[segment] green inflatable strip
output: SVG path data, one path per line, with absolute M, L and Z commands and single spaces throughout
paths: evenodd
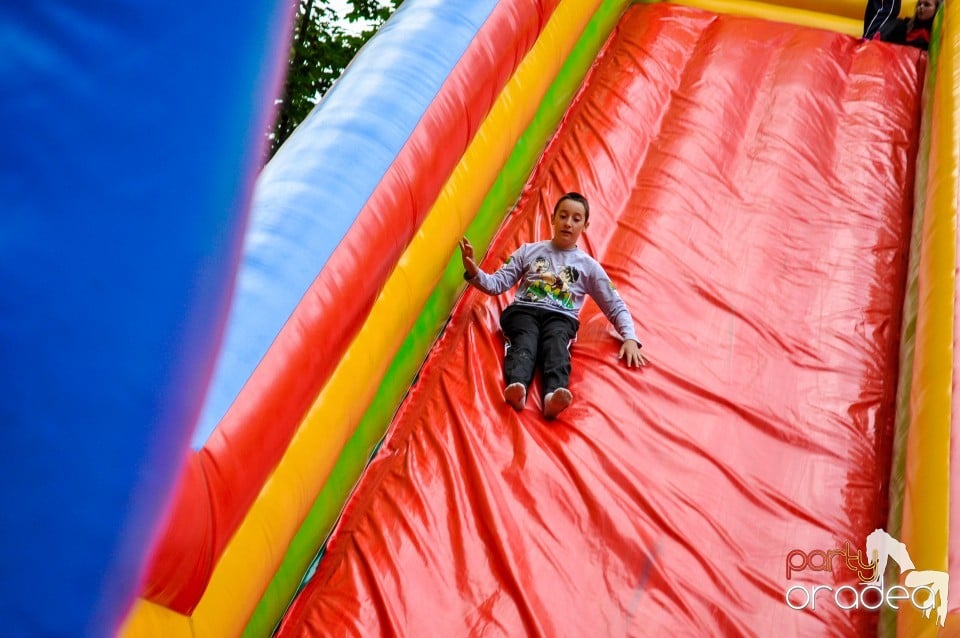
M 444 326 L 454 305 L 464 288 L 460 258 L 457 252 L 445 270 L 441 279 L 393 361 L 370 407 L 341 453 L 328 479 L 286 553 L 283 561 L 242 634 L 246 638 L 270 636 L 300 586 L 305 572 L 312 572 L 319 558 L 317 550 L 325 541 L 350 493 L 383 437 L 397 409 L 413 382 L 429 350 Z M 508 211 L 516 201 L 545 145 L 561 119 L 602 46 L 629 2 L 625 0 L 617 0 L 603 4 L 588 24 L 557 77 L 547 92 L 534 118 L 518 142 L 467 231 L 479 254 L 485 251 Z
M 906 447 L 910 424 L 910 399 L 914 366 L 916 330 L 918 311 L 918 285 L 922 227 L 926 211 L 926 191 L 930 176 L 930 143 L 937 127 L 933 119 L 932 106 L 936 80 L 936 71 L 940 55 L 940 39 L 943 10 L 936 17 L 933 25 L 923 96 L 922 115 L 914 191 L 914 212 L 912 222 L 906 288 L 903 309 L 899 358 L 900 366 L 898 378 L 891 469 L 888 490 L 889 508 L 886 531 L 897 539 L 901 536 L 906 469 Z M 884 605 L 881 609 L 877 632 L 878 638 L 894 638 L 897 634 L 897 611 Z M 884 577 L 884 582 L 898 582 L 897 569 L 890 565 Z

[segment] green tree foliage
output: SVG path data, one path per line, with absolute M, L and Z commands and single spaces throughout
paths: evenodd
M 302 121 L 339 76 L 363 45 L 402 2 L 402 0 L 350 0 L 348 13 L 341 19 L 328 0 L 299 0 L 283 92 L 277 102 L 277 116 L 272 130 L 268 133 L 269 145 L 268 160 Z M 344 19 L 356 28 L 351 29 L 344 23 Z

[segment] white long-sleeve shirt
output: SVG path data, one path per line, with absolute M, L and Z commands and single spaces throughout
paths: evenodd
M 557 249 L 550 240 L 524 244 L 515 251 L 501 268 L 491 275 L 481 270 L 468 283 L 490 295 L 498 295 L 520 283 L 513 303 L 543 307 L 563 313 L 577 320 L 586 295 L 590 295 L 624 340 L 631 339 L 637 341 L 633 320 L 628 309 L 600 264 L 577 247 L 566 250 Z

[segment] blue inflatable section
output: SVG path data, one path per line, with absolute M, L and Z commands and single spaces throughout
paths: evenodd
M 6 2 L 0 5 L 0 114 L 5 132 L 0 187 L 0 358 L 2 369 L 0 462 L 7 477 L 2 491 L 0 625 L 5 636 L 112 636 L 135 596 L 146 552 L 189 445 L 225 325 L 229 296 L 239 262 L 250 194 L 287 51 L 292 5 L 285 0 L 198 0 L 188 5 L 150 0 L 128 3 Z
M 262 172 L 257 183 L 235 301 L 230 312 L 225 341 L 192 443 L 195 450 L 201 448 L 209 437 L 402 148 L 470 42 L 496 5 L 496 0 L 407 0 L 353 61 L 348 69 Z

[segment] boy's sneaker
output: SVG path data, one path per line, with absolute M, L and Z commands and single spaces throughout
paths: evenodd
M 554 419 L 565 409 L 569 406 L 572 401 L 572 394 L 567 388 L 559 388 L 554 391 L 546 395 L 544 401 L 543 412 L 546 419 Z
M 524 409 L 526 398 L 526 389 L 524 385 L 518 381 L 507 386 L 504 390 L 504 395 L 505 401 L 513 407 L 517 411 L 521 411 Z

